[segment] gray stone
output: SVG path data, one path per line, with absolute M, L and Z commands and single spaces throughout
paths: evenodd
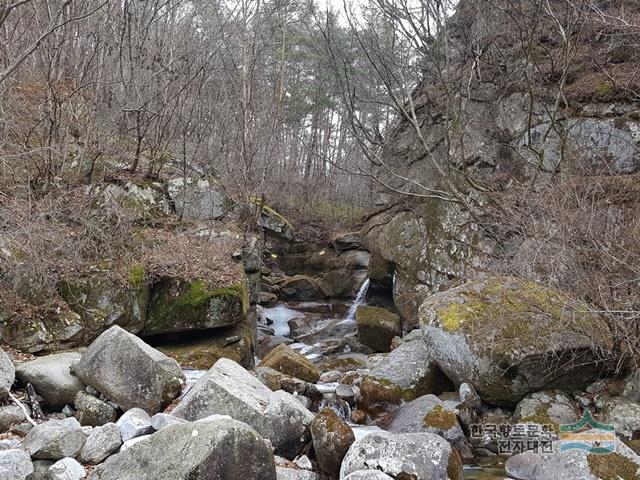
M 76 394 L 74 404 L 76 411 L 75 416 L 81 425 L 86 426 L 99 426 L 116 420 L 117 416 L 117 412 L 110 404 L 84 392 L 85 391 L 81 391 Z
M 327 477 L 316 472 L 283 466 L 276 466 L 276 476 L 277 480 L 327 480 Z
M 164 413 L 156 413 L 151 419 L 151 425 L 155 431 L 159 431 L 169 426 L 181 423 L 185 423 L 187 421 L 183 419 L 170 414 Z
M 10 357 L 0 348 L 0 398 L 7 396 L 15 380 L 15 369 Z
M 167 189 L 169 196 L 175 205 L 176 213 L 181 217 L 187 219 L 205 220 L 216 219 L 224 216 L 230 207 L 231 203 L 221 183 L 216 179 L 212 177 L 205 178 L 183 177 L 174 179 L 167 181 Z
M 319 383 L 328 383 L 339 382 L 341 378 L 345 375 L 341 372 L 336 370 L 332 370 L 327 372 L 322 373 L 319 379 Z
M 308 425 L 313 419 L 313 415 L 307 410 L 291 395 L 283 391 L 273 392 L 256 378 L 235 362 L 223 358 L 218 361 L 194 386 L 171 413 L 177 417 L 192 421 L 214 414 L 223 414 L 244 422 L 254 428 L 263 436 L 271 441 L 279 455 L 290 457 L 299 451 L 304 441 L 304 435 Z
M 20 441 L 16 439 L 3 439 L 5 440 L 0 440 L 0 451 L 4 450 L 8 450 L 19 449 L 21 445 Z
M 458 392 L 460 401 L 465 403 L 469 407 L 478 412 L 480 412 L 482 408 L 482 402 L 474 387 L 466 383 L 462 383 L 459 387 Z
M 216 421 L 193 424 L 189 423 L 170 426 L 153 435 L 149 438 L 110 458 L 96 468 L 88 477 L 92 480 L 120 480 L 125 479 L 148 480 L 186 480 L 199 479 L 203 480 L 230 479 L 275 480 L 276 476 L 274 458 L 269 445 L 259 434 L 245 424 L 235 420 L 221 419 Z
M 56 462 L 48 460 L 33 460 L 33 466 L 34 470 L 32 474 L 26 480 L 49 480 L 49 468 Z
M 631 440 L 636 438 L 640 438 L 640 404 L 618 398 L 606 398 L 598 402 L 598 405 L 601 410 L 597 418 L 603 423 L 613 425 L 617 435 L 621 436 L 624 440 Z
M 177 362 L 151 347 L 134 335 L 115 325 L 98 337 L 84 353 L 74 368 L 76 375 L 86 384 L 92 386 L 109 399 L 115 402 L 125 411 L 138 406 L 150 414 L 156 413 L 171 402 L 180 391 L 185 381 L 184 375 Z
M 49 469 L 49 480 L 79 480 L 82 478 L 86 477 L 86 473 L 83 467 L 75 459 L 67 457 L 60 460 L 53 464 Z
M 28 453 L 22 450 L 14 449 L 10 450 L 0 450 L 0 480 L 25 480 L 29 475 L 33 473 L 34 469 L 31 459 Z
M 0 407 L 0 433 L 5 433 L 10 429 L 12 425 L 18 424 L 26 420 L 23 410 L 19 406 L 15 405 L 8 405 Z
M 73 417 L 62 420 L 51 420 L 33 427 L 26 436 L 23 442 L 23 446 L 33 459 L 58 460 L 67 457 L 76 457 L 86 442 L 86 436 L 77 420 Z
M 77 393 L 84 389 L 84 385 L 70 370 L 71 365 L 80 359 L 81 355 L 75 352 L 69 352 L 44 356 L 17 366 L 16 373 L 17 379 L 24 384 L 31 383 L 36 391 L 52 409 L 58 409 L 63 407 L 67 404 L 72 404 Z
M 144 435 L 130 439 L 123 443 L 120 449 L 120 452 L 123 452 L 129 449 L 135 445 L 141 442 L 145 441 L 149 439 L 154 435 L 152 434 L 146 434 L 148 435 Z
M 341 463 L 349 448 L 355 441 L 354 433 L 347 423 L 343 420 L 330 408 L 324 408 L 314 419 L 310 427 L 314 450 L 316 454 L 317 461 L 322 471 L 326 472 L 333 477 L 337 477 L 339 475 Z
M 143 410 L 139 408 L 133 408 L 124 413 L 116 423 L 120 431 L 123 442 L 147 434 L 152 433 L 153 429 L 151 422 L 151 417 Z
M 626 378 L 624 383 L 623 390 L 621 396 L 624 399 L 638 403 L 640 403 L 640 369 L 637 369 L 630 375 Z
M 559 391 L 545 391 L 534 393 L 526 397 L 518 403 L 514 413 L 514 420 L 517 422 L 540 422 L 562 424 L 571 424 L 579 420 L 578 410 L 575 404 L 569 396 Z
M 638 473 L 628 470 L 635 468 L 640 472 L 640 457 L 620 441 L 616 441 L 615 452 L 611 456 L 600 454 L 590 454 L 584 450 L 574 449 L 547 455 L 539 454 L 529 451 L 509 457 L 505 464 L 506 473 L 511 477 L 521 480 L 600 480 L 637 478 Z M 602 470 L 607 471 L 604 477 L 593 472 L 589 460 L 598 460 Z M 628 463 L 624 467 L 622 462 Z
M 394 434 L 387 432 L 370 434 L 357 440 L 351 447 L 344 458 L 340 472 L 340 479 L 344 480 L 348 475 L 359 470 L 374 469 L 382 472 L 394 478 L 410 478 L 414 480 L 448 480 L 449 474 L 458 475 L 453 478 L 462 478 L 462 464 L 457 454 L 448 442 L 438 435 L 426 433 Z
M 88 436 L 84 446 L 80 452 L 79 458 L 83 463 L 90 464 L 97 464 L 101 462 L 110 455 L 119 449 L 123 442 L 122 441 L 120 430 L 114 423 L 108 423 L 104 425 L 93 429 Z
M 344 477 L 344 480 L 393 480 L 393 478 L 389 476 L 384 473 L 377 470 L 358 470 Z

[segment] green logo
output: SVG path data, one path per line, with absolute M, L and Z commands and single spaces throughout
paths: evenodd
M 616 438 L 613 426 L 597 422 L 591 415 L 590 411 L 585 411 L 583 416 L 577 423 L 559 426 L 559 442 L 560 451 L 564 451 L 574 449 L 584 450 L 590 453 L 601 454 L 607 454 L 615 452 Z

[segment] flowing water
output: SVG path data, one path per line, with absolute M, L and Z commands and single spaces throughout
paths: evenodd
M 346 322 L 353 322 L 355 319 L 355 314 L 358 307 L 359 306 L 364 304 L 366 300 L 366 297 L 369 286 L 370 280 L 366 279 L 361 286 L 354 301 L 351 306 L 346 316 L 343 321 Z
M 289 320 L 296 318 L 301 318 L 305 315 L 299 311 L 289 308 L 283 305 L 279 305 L 271 308 L 264 308 L 263 312 L 266 318 L 273 322 L 271 326 L 274 330 L 274 334 L 277 336 L 281 336 L 288 337 L 290 334 L 290 328 L 288 324 Z

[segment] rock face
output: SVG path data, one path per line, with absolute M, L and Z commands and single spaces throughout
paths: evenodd
M 606 322 L 591 312 L 589 306 L 572 300 L 562 293 L 535 283 L 504 277 L 483 277 L 447 291 L 432 295 L 420 306 L 420 320 L 423 325 L 424 341 L 441 370 L 456 384 L 467 383 L 475 386 L 484 402 L 512 407 L 529 393 L 547 389 L 559 388 L 570 391 L 582 389 L 606 371 L 613 356 L 613 336 Z
M 155 434 L 145 441 L 137 443 L 125 451 L 111 457 L 92 472 L 88 478 L 92 480 L 121 480 L 127 478 L 142 480 L 186 480 L 199 479 L 203 480 L 234 479 L 276 480 L 274 457 L 268 445 L 253 429 L 244 424 L 231 419 L 219 419 L 210 422 L 190 423 L 170 426 Z
M 11 360 L 7 354 L 0 348 L 0 398 L 7 396 L 15 379 L 15 369 Z
M 29 454 L 22 450 L 14 449 L 8 450 L 0 450 L 0 480 L 24 480 L 33 473 L 34 468 Z
M 364 399 L 370 403 L 384 401 L 397 403 L 401 400 L 411 400 L 428 393 L 438 394 L 452 389 L 452 384 L 437 367 L 420 335 L 416 335 L 417 338 L 403 343 L 386 355 L 384 359 L 371 368 L 363 383 L 361 390 Z M 394 395 L 398 396 L 395 400 L 390 397 Z
M 245 318 L 248 307 L 248 300 L 246 290 L 243 285 L 238 285 L 221 288 L 208 288 L 203 280 L 185 281 L 174 278 L 164 278 L 157 282 L 153 288 L 147 314 L 147 320 L 143 333 L 148 335 L 235 326 Z
M 261 366 L 271 368 L 287 375 L 312 383 L 316 383 L 320 376 L 320 372 L 318 368 L 305 357 L 284 344 L 280 344 L 275 348 L 262 359 Z
M 248 372 L 231 360 L 221 358 L 194 386 L 171 413 L 177 417 L 192 421 L 204 418 L 214 414 L 228 415 L 233 418 L 246 423 L 272 442 L 278 455 L 292 458 L 304 444 L 307 428 L 314 416 L 293 396 L 283 391 L 273 392 Z
M 86 440 L 86 436 L 77 420 L 73 417 L 62 420 L 51 420 L 33 427 L 24 439 L 23 446 L 33 459 L 53 460 L 57 460 L 67 457 L 76 457 L 84 445 Z
M 175 207 L 176 212 L 181 218 L 199 220 L 207 220 L 220 218 L 225 215 L 231 206 L 231 202 L 219 180 L 213 177 L 199 178 L 187 177 L 185 178 L 178 178 L 168 181 L 167 188 L 169 196 Z
M 90 385 L 125 410 L 139 406 L 150 414 L 156 413 L 173 400 L 180 391 L 185 380 L 184 374 L 177 362 L 154 349 L 135 336 L 114 325 L 91 344 L 74 368 L 76 374 L 85 384 Z
M 391 340 L 402 333 L 402 325 L 399 316 L 383 308 L 368 306 L 359 306 L 356 311 L 356 318 L 359 341 L 363 344 L 370 347 L 379 352 L 387 352 L 390 350 Z
M 86 336 L 85 325 L 79 314 L 69 310 L 65 310 L 51 317 L 38 320 L 23 321 L 19 319 L 12 321 L 0 322 L 0 335 L 3 341 L 12 347 L 25 352 L 34 353 L 45 351 L 53 351 L 77 346 L 83 344 Z
M 578 408 L 569 396 L 559 391 L 547 391 L 545 392 L 539 392 L 529 395 L 519 402 L 514 412 L 514 421 L 522 423 L 529 422 L 543 424 L 570 424 L 579 420 Z
M 590 454 L 583 450 L 575 449 L 549 455 L 542 455 L 529 451 L 509 457 L 505 465 L 506 473 L 511 477 L 521 480 L 588 480 L 637 479 L 640 471 L 640 457 L 618 440 L 613 454 Z
M 339 475 L 341 463 L 349 448 L 355 442 L 355 437 L 351 429 L 332 409 L 326 408 L 319 413 L 311 424 L 310 429 L 314 448 L 318 463 L 323 471 L 334 477 Z
M 597 403 L 601 410 L 598 419 L 604 423 L 613 425 L 617 435 L 626 440 L 630 440 L 640 438 L 640 404 L 617 398 L 609 398 Z
M 84 389 L 84 385 L 71 371 L 71 365 L 80 359 L 81 354 L 73 352 L 45 356 L 19 365 L 15 372 L 19 381 L 24 384 L 31 383 L 38 394 L 43 397 L 48 406 L 54 409 L 63 407 L 68 404 L 72 404 L 77 393 Z
M 321 281 L 312 277 L 301 275 L 296 275 L 289 278 L 281 285 L 280 292 L 283 299 L 289 300 L 304 301 L 317 300 L 325 298 L 328 296 L 328 290 L 326 285 Z
M 462 480 L 462 464 L 459 457 L 446 440 L 434 434 L 425 433 L 403 434 L 398 435 L 385 432 L 370 434 L 356 441 L 349 450 L 343 461 L 340 473 L 341 480 L 356 471 L 369 469 L 381 471 L 393 478 L 409 478 L 417 480 Z

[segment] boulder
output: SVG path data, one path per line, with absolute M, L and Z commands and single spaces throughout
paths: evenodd
M 385 429 L 395 434 L 428 432 L 437 434 L 445 439 L 457 448 L 458 452 L 466 457 L 470 452 L 464 433 L 458 421 L 455 410 L 448 409 L 446 404 L 434 395 L 425 395 L 403 405 L 392 413 L 391 421 Z
M 93 428 L 89 434 L 85 443 L 79 454 L 79 459 L 84 463 L 94 465 L 100 463 L 109 456 L 118 450 L 123 443 L 120 430 L 116 424 L 112 423 L 108 423 L 99 427 Z
M 204 480 L 229 479 L 276 480 L 274 457 L 269 445 L 257 432 L 245 424 L 231 419 L 219 419 L 210 422 L 188 423 L 168 427 L 122 452 L 109 458 L 91 472 L 88 478 L 92 480 L 120 480 L 125 479 L 148 480 L 185 480 L 200 479 Z
M 24 480 L 34 472 L 34 467 L 28 453 L 22 450 L 16 449 L 11 449 L 9 450 L 0 450 L 0 480 Z
M 74 402 L 74 406 L 76 410 L 75 415 L 76 418 L 82 426 L 100 426 L 116 420 L 117 416 L 117 411 L 112 405 L 89 394 L 83 391 L 79 391 L 76 396 Z
M 26 436 L 23 442 L 23 446 L 33 459 L 53 460 L 57 460 L 67 457 L 76 457 L 80 452 L 86 441 L 86 435 L 78 421 L 75 418 L 71 417 L 63 420 L 51 420 L 33 427 Z
M 343 420 L 331 409 L 325 408 L 316 416 L 310 426 L 312 441 L 318 464 L 323 471 L 334 477 L 338 477 L 343 459 L 351 445 L 355 442 L 355 437 L 352 430 L 347 423 Z
M 132 334 L 115 325 L 98 337 L 83 354 L 81 358 L 74 368 L 76 374 L 85 384 L 90 385 L 125 410 L 139 406 L 150 414 L 154 414 L 170 403 L 180 391 L 185 381 L 184 375 L 177 362 L 154 349 Z
M 205 220 L 218 219 L 225 215 L 231 206 L 231 202 L 224 189 L 221 183 L 217 178 L 209 176 L 202 178 L 187 177 L 178 178 L 172 179 L 167 182 L 167 190 L 169 197 L 173 203 L 177 214 L 183 219 Z
M 592 312 L 588 305 L 568 298 L 564 293 L 535 283 L 509 277 L 494 277 L 486 276 L 429 297 L 420 307 L 420 320 L 423 326 L 424 341 L 441 370 L 457 385 L 465 382 L 474 385 L 483 401 L 493 405 L 513 407 L 528 394 L 538 391 L 559 388 L 568 391 L 581 390 L 613 366 L 614 355 L 613 335 L 606 321 Z
M 154 284 L 149 305 L 147 311 L 147 320 L 142 334 L 149 335 L 235 326 L 246 317 L 248 307 L 248 300 L 246 288 L 242 285 L 234 285 L 218 288 L 209 288 L 204 280 L 194 280 L 188 281 L 173 277 L 163 277 Z
M 631 440 L 640 438 L 640 404 L 619 398 L 605 398 L 597 402 L 597 406 L 601 409 L 598 418 L 602 423 L 608 424 L 613 426 L 617 435 L 626 440 Z
M 72 458 L 67 457 L 58 461 L 49 467 L 49 480 L 79 480 L 86 477 L 86 473 L 82 465 Z
M 536 423 L 544 425 L 553 424 L 557 425 L 575 423 L 580 418 L 577 406 L 569 396 L 562 392 L 558 391 L 545 391 L 533 393 L 529 395 L 519 402 L 514 412 L 514 421 L 521 423 Z
M 462 463 L 457 453 L 446 440 L 435 434 L 427 433 L 393 434 L 388 432 L 375 432 L 354 441 L 343 461 L 340 473 L 340 479 L 344 480 L 348 475 L 356 471 L 369 469 L 381 471 L 393 478 L 410 478 L 414 480 L 462 480 Z
M 84 344 L 86 340 L 85 325 L 80 315 L 72 311 L 64 309 L 61 311 L 42 318 L 28 320 L 21 318 L 17 318 L 0 322 L 0 337 L 4 343 L 18 350 L 31 353 L 51 351 L 58 351 L 63 349 L 76 347 Z
M 335 237 L 331 243 L 334 249 L 339 252 L 343 252 L 349 250 L 357 250 L 362 249 L 362 245 L 359 233 L 357 232 L 349 232 Z
M 15 380 L 15 369 L 11 359 L 1 348 L 0 351 L 0 399 L 6 397 L 10 391 L 11 387 Z
M 80 359 L 81 355 L 75 352 L 70 352 L 43 356 L 17 366 L 16 373 L 17 378 L 22 384 L 31 383 L 36 391 L 52 409 L 59 409 L 68 404 L 73 404 L 76 394 L 84 389 L 84 385 L 71 371 L 71 366 Z
M 393 480 L 393 478 L 389 476 L 384 473 L 377 470 L 358 470 L 346 476 L 343 480 Z
M 452 389 L 452 385 L 448 378 L 443 375 L 421 338 L 416 339 L 404 342 L 373 365 L 364 380 L 361 390 L 363 399 L 369 403 L 384 402 L 398 403 L 402 400 L 409 401 L 428 393 L 438 394 Z
M 328 480 L 326 476 L 313 471 L 290 467 L 277 465 L 276 468 L 276 476 L 277 480 Z
M 633 402 L 640 403 L 640 368 L 637 369 L 626 378 L 623 385 L 623 389 L 621 395 L 622 398 Z
M 262 228 L 269 236 L 288 241 L 293 241 L 295 236 L 294 230 L 290 222 L 285 217 L 281 215 L 273 208 L 256 199 L 251 202 L 260 205 L 260 215 L 257 221 L 258 226 Z
M 320 372 L 318 368 L 305 357 L 284 344 L 280 344 L 265 356 L 261 362 L 261 367 L 268 367 L 290 376 L 312 383 L 316 383 L 320 376 Z
M 235 362 L 227 359 L 220 359 L 190 390 L 171 413 L 177 417 L 192 421 L 204 418 L 214 414 L 223 414 L 248 424 L 264 437 L 270 440 L 279 455 L 291 457 L 294 450 L 301 448 L 307 428 L 314 416 L 291 395 L 282 391 L 273 392 L 256 378 Z
M 133 408 L 124 413 L 116 423 L 117 427 L 119 428 L 122 440 L 124 442 L 153 432 L 153 428 L 151 424 L 151 417 L 143 410 L 139 408 Z
M 177 417 L 171 414 L 165 413 L 156 413 L 151 419 L 151 425 L 155 431 L 159 431 L 169 426 L 186 422 L 186 420 Z
M 288 300 L 302 301 L 317 300 L 325 298 L 328 296 L 328 291 L 326 285 L 321 281 L 311 277 L 303 275 L 297 275 L 287 278 L 281 285 L 280 290 L 281 298 Z
M 528 451 L 509 457 L 505 464 L 506 473 L 511 477 L 521 480 L 602 480 L 624 479 L 635 480 L 640 476 L 640 457 L 618 440 L 615 446 L 615 452 L 606 454 L 591 453 L 580 449 L 573 449 L 545 455 Z
M 363 344 L 370 347 L 379 352 L 389 352 L 391 343 L 393 337 L 401 335 L 402 331 L 401 321 L 399 316 L 381 307 L 359 306 L 356 311 L 356 318 L 359 341 Z
M 125 209 L 128 214 L 135 218 L 138 223 L 148 224 L 165 216 L 172 213 L 169 200 L 164 193 L 164 185 L 158 182 L 148 182 L 117 181 L 91 186 L 91 192 L 96 199 L 98 207 L 115 208 Z
M 34 470 L 32 474 L 26 480 L 49 480 L 49 469 L 55 462 L 48 460 L 33 460 L 33 466 Z
M 12 425 L 18 424 L 26 420 L 24 412 L 19 406 L 15 405 L 8 405 L 0 407 L 0 434 L 4 433 L 10 429 Z

